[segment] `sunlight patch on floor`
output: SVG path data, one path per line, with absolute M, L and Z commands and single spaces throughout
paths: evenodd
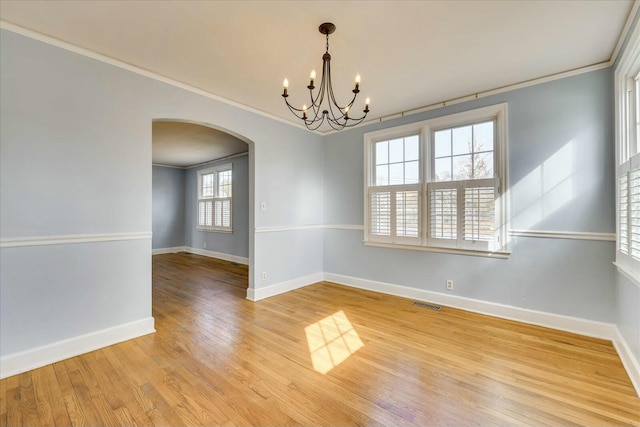
M 306 327 L 305 331 L 314 370 L 320 373 L 325 374 L 348 358 L 358 350 L 364 346 L 362 341 L 345 314 L 342 310 Z

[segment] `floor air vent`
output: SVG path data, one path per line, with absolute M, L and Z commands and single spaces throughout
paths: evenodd
M 419 307 L 426 308 L 432 310 L 439 311 L 441 310 L 441 306 L 433 304 L 416 301 L 415 300 L 412 304 Z

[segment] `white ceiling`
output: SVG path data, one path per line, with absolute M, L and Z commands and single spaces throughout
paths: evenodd
M 290 101 L 300 105 L 308 99 L 307 86 L 310 69 L 321 72 L 324 37 L 317 30 L 319 24 L 326 21 L 335 23 L 338 30 L 329 38 L 334 88 L 339 101 L 346 101 L 351 92 L 355 73 L 362 75 L 361 98 L 371 97 L 369 118 L 373 119 L 452 99 L 610 60 L 632 7 L 632 0 L 482 1 L 372 1 L 366 2 L 300 1 L 0 1 L 0 19 L 134 65 L 287 120 L 294 120 L 281 98 L 283 77 L 290 80 Z
M 248 152 L 248 145 L 241 140 L 227 133 L 211 128 L 191 123 L 170 121 L 154 121 L 152 126 L 153 150 L 152 156 L 154 164 L 182 167 L 186 167 L 212 160 L 219 159 L 241 153 Z

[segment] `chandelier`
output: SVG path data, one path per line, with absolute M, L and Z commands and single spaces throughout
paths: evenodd
M 355 87 L 352 91 L 354 95 L 350 102 L 342 106 L 336 101 L 332 86 L 331 77 L 329 46 L 329 35 L 335 31 L 336 27 L 333 23 L 324 23 L 319 26 L 319 31 L 326 36 L 326 51 L 323 56 L 323 63 L 322 76 L 319 89 L 314 97 L 316 75 L 315 70 L 311 71 L 309 84 L 310 106 L 305 105 L 300 109 L 292 106 L 288 101 L 288 81 L 285 77 L 283 84 L 284 89 L 282 95 L 289 110 L 297 117 L 302 120 L 309 130 L 317 130 L 325 121 L 335 130 L 340 130 L 357 125 L 363 121 L 369 111 L 369 98 L 366 98 L 362 116 L 353 118 L 349 114 L 359 91 L 360 81 L 359 73 L 355 78 Z M 325 107 L 323 104 L 326 96 L 327 100 Z

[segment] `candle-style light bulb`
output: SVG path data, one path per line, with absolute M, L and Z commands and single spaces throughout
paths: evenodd
M 315 70 L 312 70 L 310 74 L 310 83 L 308 87 L 308 89 L 313 89 L 314 87 L 314 82 L 316 77 L 316 73 Z
M 306 104 L 303 104 L 302 111 L 303 109 L 303 120 L 306 120 L 307 118 L 306 112 L 308 107 L 307 108 Z
M 360 84 L 361 80 L 361 77 L 358 73 L 355 78 L 355 82 L 356 84 Z
M 288 79 L 285 78 L 283 82 L 283 94 L 282 96 L 286 98 L 287 96 L 288 98 L 288 86 L 289 84 Z
M 361 79 L 360 75 L 358 73 L 355 78 L 355 88 L 353 92 L 356 93 L 360 92 L 359 91 L 359 87 Z
M 365 112 L 368 112 L 369 110 L 370 98 L 367 97 L 365 100 Z
M 348 118 L 348 116 L 349 106 L 346 106 L 343 111 L 344 111 L 344 116 L 347 120 Z

